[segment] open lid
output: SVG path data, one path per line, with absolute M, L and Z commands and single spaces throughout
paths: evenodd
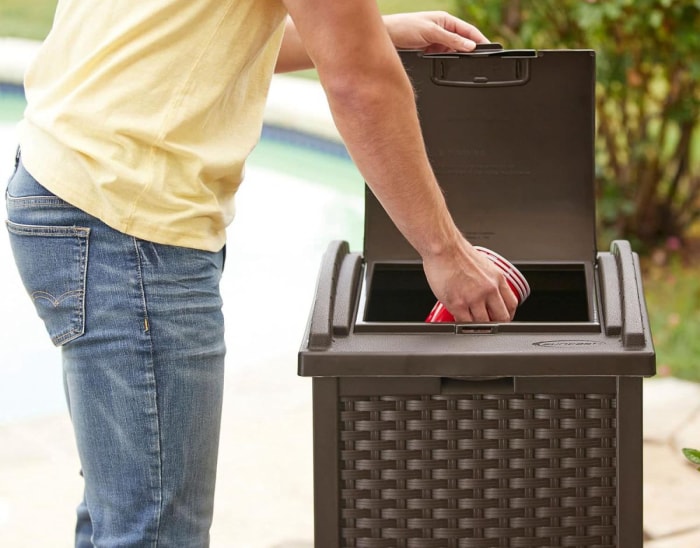
M 488 247 L 514 261 L 539 261 L 594 262 L 596 254 L 594 174 L 595 74 L 595 55 L 591 50 L 513 50 L 488 49 L 469 54 L 428 55 L 413 51 L 400 53 L 415 88 L 419 115 L 429 158 L 457 225 L 472 244 Z M 421 259 L 396 228 L 374 196 L 366 190 L 364 256 L 368 262 Z

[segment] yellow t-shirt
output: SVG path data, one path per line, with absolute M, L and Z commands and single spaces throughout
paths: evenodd
M 54 26 L 24 78 L 28 105 L 19 132 L 23 162 L 29 172 L 50 191 L 119 231 L 154 242 L 217 251 L 225 244 L 225 228 L 234 216 L 234 194 L 242 179 L 245 159 L 259 139 L 264 105 L 282 35 L 286 11 L 280 0 L 112 0 L 101 2 L 59 0 Z

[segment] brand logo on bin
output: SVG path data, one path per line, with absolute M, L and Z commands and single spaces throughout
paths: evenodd
M 541 341 L 533 343 L 533 345 L 543 347 L 580 347 L 595 346 L 603 344 L 602 342 L 598 341 L 575 339 L 568 340 L 555 340 Z

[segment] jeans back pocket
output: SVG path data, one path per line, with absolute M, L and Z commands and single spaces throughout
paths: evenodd
M 22 282 L 33 301 L 38 314 L 43 321 L 54 345 L 60 346 L 82 335 L 85 330 L 85 296 L 89 237 L 90 229 L 76 226 L 40 226 L 19 224 L 6 220 L 12 249 Z

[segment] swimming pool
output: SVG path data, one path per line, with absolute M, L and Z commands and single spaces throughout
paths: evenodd
M 291 130 L 267 125 L 260 143 L 249 160 L 244 181 L 237 196 L 237 217 L 228 231 L 228 258 L 222 288 L 227 327 L 228 364 L 240 376 L 256 376 L 255 368 L 264 362 L 266 370 L 261 379 L 293 376 L 296 368 L 295 358 L 313 296 L 320 259 L 329 241 L 336 239 L 349 240 L 352 249 L 362 249 L 363 181 L 342 147 L 336 143 Z M 13 266 L 7 236 L 0 237 L 0 278 L 6 291 L 0 319 L 0 423 L 42 416 L 64 411 L 59 349 L 53 347 L 43 333 L 43 327 L 35 315 Z M 15 127 L 24 107 L 24 97 L 16 86 L 0 85 L 0 180 L 5 181 L 11 170 L 16 146 Z

